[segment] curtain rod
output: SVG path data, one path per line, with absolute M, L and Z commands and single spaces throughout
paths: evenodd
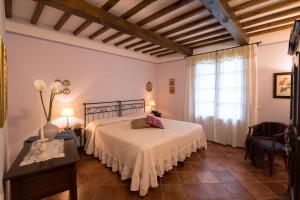
M 254 44 L 258 45 L 262 43 L 261 41 L 259 42 L 257 42 L 249 44 L 243 45 L 232 47 L 222 49 L 213 51 L 206 52 L 197 54 L 191 56 L 187 56 L 184 58 L 195 56 L 209 53 L 221 51 L 231 49 L 237 48 L 245 46 L 253 45 Z

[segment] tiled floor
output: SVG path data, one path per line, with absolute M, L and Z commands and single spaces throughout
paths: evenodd
M 78 192 L 79 200 L 106 200 L 149 199 L 155 200 L 164 199 L 177 200 L 222 199 L 288 199 L 287 194 L 287 174 L 281 160 L 276 160 L 274 174 L 272 177 L 268 176 L 267 169 L 256 168 L 249 164 L 249 162 L 244 160 L 244 150 L 229 147 L 211 143 L 209 143 L 208 150 L 204 152 L 200 151 L 194 154 L 184 162 L 184 165 L 180 165 L 164 175 L 159 181 L 159 187 L 151 189 L 146 197 L 139 197 L 138 192 L 130 192 L 129 187 L 130 181 L 121 181 L 119 175 L 103 165 L 97 160 L 89 156 L 82 155 L 82 159 L 78 166 Z M 59 194 L 46 199 L 51 199 L 60 200 L 68 199 L 68 192 Z

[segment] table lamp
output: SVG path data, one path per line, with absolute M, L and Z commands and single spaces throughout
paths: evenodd
M 156 106 L 156 104 L 154 100 L 150 100 L 149 103 L 150 108 L 151 106 L 151 111 L 152 113 L 152 108 Z
M 62 110 L 61 115 L 62 117 L 66 117 L 67 119 L 67 127 L 66 125 L 65 129 L 69 129 L 70 128 L 69 123 L 69 119 L 67 118 L 74 116 L 74 112 L 72 108 L 66 108 Z

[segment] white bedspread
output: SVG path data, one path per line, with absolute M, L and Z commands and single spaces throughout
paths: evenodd
M 199 148 L 207 148 L 206 139 L 202 126 L 198 124 L 191 123 L 167 119 L 163 118 L 159 118 L 166 129 L 149 128 L 141 129 L 131 129 L 130 124 L 131 120 L 137 118 L 141 118 L 141 115 L 132 117 L 120 117 L 98 120 L 88 124 L 86 130 L 89 136 L 87 144 L 85 149 L 87 154 L 92 154 L 100 159 L 102 163 L 112 168 L 112 171 L 116 172 L 119 171 L 122 181 L 131 177 L 131 191 L 139 191 L 141 196 L 146 195 L 148 191 L 149 187 L 158 187 L 157 176 L 162 177 L 165 171 L 171 170 L 176 165 L 178 161 L 183 161 Z

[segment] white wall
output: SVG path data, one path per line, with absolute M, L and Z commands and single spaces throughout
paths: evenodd
M 287 54 L 289 34 L 290 30 L 286 30 L 253 38 L 249 41 L 254 42 L 260 41 L 264 42 L 258 47 L 258 104 L 259 108 L 258 115 L 258 121 L 279 121 L 287 123 L 289 122 L 289 99 L 275 99 L 272 97 L 273 77 L 273 73 L 290 71 L 292 64 L 292 58 Z M 159 64 L 158 73 L 158 106 L 164 116 L 176 119 L 183 119 L 184 89 L 185 72 L 184 70 L 185 64 L 184 60 L 171 62 Z M 231 42 L 197 50 L 195 53 L 200 53 L 226 48 L 237 45 Z M 176 86 L 176 94 L 171 96 L 168 92 L 168 78 L 175 78 Z
M 4 170 L 5 172 L 6 166 L 6 161 L 7 155 L 6 157 L 7 152 L 6 151 L 7 133 L 7 123 L 5 123 L 4 127 L 0 129 L 0 200 L 3 200 L 4 198 L 3 181 L 2 181 Z M 4 36 L 4 31 L 5 33 L 4 27 L 4 23 L 5 19 L 4 14 L 4 1 L 1 1 L 0 4 L 0 34 L 3 38 Z
M 137 99 L 143 98 L 148 99 L 155 98 L 156 78 L 156 64 L 124 57 L 103 53 L 96 51 L 49 41 L 8 33 L 7 36 L 7 48 L 10 62 L 9 73 L 9 128 L 10 160 L 14 160 L 21 148 L 24 140 L 31 135 L 33 130 L 37 129 L 40 125 L 40 102 L 38 94 L 33 85 L 34 79 L 43 79 L 49 84 L 56 79 L 68 79 L 71 83 L 71 95 L 67 96 L 58 96 L 54 102 L 53 119 L 57 118 L 63 107 L 72 106 L 74 109 L 76 117 L 83 119 L 83 102 L 91 102 L 116 100 Z M 147 81 L 152 81 L 155 90 L 151 93 L 146 92 L 145 86 Z

